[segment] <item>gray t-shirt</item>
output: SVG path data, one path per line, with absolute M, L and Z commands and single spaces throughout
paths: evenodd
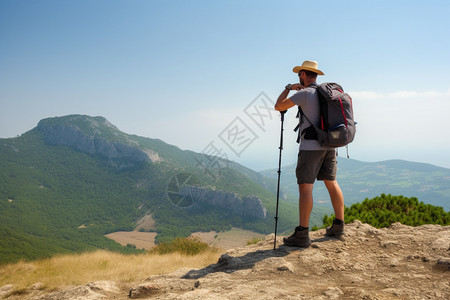
M 303 117 L 303 122 L 299 129 L 300 133 L 311 125 L 307 118 L 312 122 L 314 122 L 317 127 L 319 127 L 320 121 L 320 109 L 317 89 L 313 87 L 308 87 L 299 91 L 290 97 L 289 97 L 296 105 L 300 106 L 302 110 L 307 117 L 308 118 Z M 336 148 L 330 147 L 323 147 L 319 144 L 317 140 L 308 140 L 304 139 L 304 135 L 301 135 L 300 150 L 332 150 Z

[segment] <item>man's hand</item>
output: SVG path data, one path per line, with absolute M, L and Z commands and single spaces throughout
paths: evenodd
M 304 86 L 299 83 L 296 83 L 291 85 L 291 90 L 300 90 L 305 88 Z
M 296 105 L 288 98 L 288 96 L 290 91 L 293 90 L 297 90 L 297 91 L 305 88 L 304 86 L 299 83 L 295 83 L 290 85 L 290 90 L 287 89 L 288 85 L 285 89 L 279 96 L 275 105 L 275 109 L 279 111 L 284 111 Z
M 295 104 L 288 98 L 287 98 L 289 93 L 293 87 L 294 86 L 295 88 L 297 84 L 293 85 L 287 86 L 286 87 L 283 91 L 278 98 L 276 103 L 275 106 L 275 110 L 280 111 L 284 111 L 294 106 Z M 290 88 L 290 89 L 287 88 L 291 87 Z

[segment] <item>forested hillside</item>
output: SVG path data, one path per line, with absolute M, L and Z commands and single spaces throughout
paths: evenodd
M 0 225 L 1 230 L 0 247 L 0 262 L 5 262 L 20 258 L 32 259 L 57 253 L 62 253 L 100 248 L 130 252 L 134 250 L 121 247 L 102 235 L 109 231 L 133 229 L 133 223 L 140 213 L 138 209 L 138 199 L 146 196 L 136 189 L 132 189 L 133 181 L 128 172 L 115 172 L 112 167 L 105 167 L 102 161 L 83 153 L 60 146 L 48 147 L 35 130 L 18 138 L 1 141 L 0 180 L 0 208 L 1 212 Z
M 170 240 L 177 236 L 187 236 L 196 231 L 220 231 L 234 226 L 262 233 L 269 233 L 273 231 L 276 198 L 273 193 L 251 179 L 260 175 L 234 163 L 222 160 L 220 169 L 205 169 L 199 161 L 212 158 L 205 155 L 183 150 L 158 140 L 130 135 L 121 132 L 104 118 L 75 115 L 42 120 L 37 127 L 19 137 L 0 140 L 0 263 L 50 256 L 56 253 L 78 252 L 99 248 L 130 253 L 138 251 L 132 247 L 123 247 L 103 235 L 120 230 L 130 231 L 135 228 L 137 220 L 145 215 L 151 214 L 156 223 L 157 241 Z M 200 201 L 194 194 L 182 195 L 187 186 L 200 187 L 208 191 L 217 191 L 217 196 L 226 196 L 235 209 L 222 205 L 217 205 L 219 198 L 214 201 Z M 289 230 L 297 221 L 296 205 L 280 201 L 280 213 L 284 216 L 279 222 L 279 230 Z M 254 195 L 252 205 L 259 205 L 258 209 L 266 211 L 266 215 L 260 218 L 250 217 L 252 207 L 244 205 L 244 197 Z M 236 206 L 248 209 L 236 214 Z M 185 205 L 178 199 L 189 200 L 192 205 Z M 183 176 L 190 181 L 180 180 Z

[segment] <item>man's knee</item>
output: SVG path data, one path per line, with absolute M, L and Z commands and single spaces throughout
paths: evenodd
M 339 185 L 337 181 L 335 180 L 324 180 L 324 182 L 327 188 L 330 189 L 334 189 L 339 188 Z
M 338 197 L 343 198 L 343 195 L 339 185 L 338 185 L 337 181 L 324 181 L 324 182 L 329 193 L 331 197 Z
M 306 183 L 304 184 L 299 184 L 299 190 L 300 194 L 304 194 L 308 193 L 307 194 L 311 193 L 312 195 L 313 188 L 313 184 Z

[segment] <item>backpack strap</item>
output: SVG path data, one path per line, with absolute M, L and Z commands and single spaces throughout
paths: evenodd
M 300 127 L 303 123 L 303 118 L 304 114 L 299 105 L 298 107 L 298 111 L 296 117 L 297 118 L 299 119 L 299 122 L 294 129 L 294 132 L 297 132 L 297 138 L 296 142 L 299 143 L 300 143 L 301 137 L 301 133 L 299 129 Z
M 296 117 L 297 118 L 299 119 L 299 122 L 294 129 L 294 132 L 297 132 L 297 138 L 296 142 L 299 143 L 300 143 L 302 133 L 301 132 L 299 129 L 300 129 L 300 127 L 303 123 L 304 122 L 303 117 L 304 116 L 313 127 L 316 128 L 314 125 L 304 113 L 300 106 L 298 106 L 298 111 Z M 316 88 L 317 90 L 318 85 L 317 83 L 313 83 L 308 86 L 309 87 Z

